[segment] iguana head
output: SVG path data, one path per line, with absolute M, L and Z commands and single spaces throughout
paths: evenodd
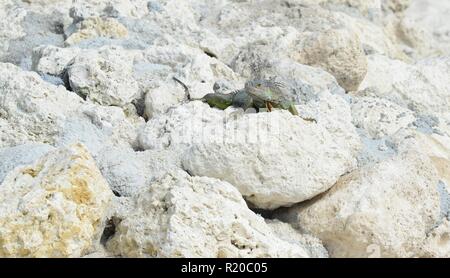
M 247 81 L 245 85 L 245 91 L 253 97 L 264 101 L 275 101 L 280 95 L 280 89 L 282 86 L 282 84 L 268 80 L 250 80 L 252 81 Z
M 261 90 L 267 87 L 267 81 L 263 80 L 250 80 L 245 83 L 245 91 L 249 93 L 258 92 L 256 91 Z

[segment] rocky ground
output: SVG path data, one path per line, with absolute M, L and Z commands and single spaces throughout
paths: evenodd
M 450 1 L 415 0 L 0 0 L 0 257 L 450 257 L 450 20 Z M 286 84 L 296 101 L 299 117 L 286 111 L 260 112 L 231 107 L 220 110 L 200 101 L 188 101 L 215 92 L 228 93 L 243 87 L 251 79 L 275 79 Z

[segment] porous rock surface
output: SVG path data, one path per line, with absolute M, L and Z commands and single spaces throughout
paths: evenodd
M 17 167 L 8 174 L 0 186 L 1 197 L 0 214 L 0 257 L 78 257 L 88 253 L 103 231 L 105 217 L 112 195 L 107 183 L 96 167 L 93 159 L 82 144 L 75 144 L 51 152 L 29 165 Z
M 0 257 L 418 257 L 450 257 L 450 71 L 449 2 L 426 0 L 321 0 L 256 1 L 212 0 L 2 0 L 0 6 Z M 228 108 L 221 111 L 200 100 L 210 93 L 230 93 L 243 88 L 246 80 L 263 79 L 284 84 L 286 95 L 295 105 L 299 115 L 280 110 Z M 79 184 L 90 193 L 78 199 Z
M 215 179 L 204 177 L 189 177 L 186 173 L 178 174 L 169 174 L 140 193 L 133 203 L 133 208 L 127 217 L 119 222 L 115 235 L 108 243 L 108 249 L 122 256 L 141 257 L 217 257 L 221 258 L 232 257 L 295 257 L 306 258 L 313 254 L 308 248 L 312 250 L 317 249 L 322 251 L 322 257 L 325 253 L 319 242 L 303 240 L 287 240 L 277 237 L 275 232 L 266 224 L 263 218 L 249 210 L 244 200 L 238 191 L 232 185 Z M 302 238 L 300 233 L 293 231 L 297 237 Z

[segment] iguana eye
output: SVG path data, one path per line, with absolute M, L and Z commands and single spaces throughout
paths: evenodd
M 256 87 L 259 88 L 261 87 L 261 84 L 256 84 Z

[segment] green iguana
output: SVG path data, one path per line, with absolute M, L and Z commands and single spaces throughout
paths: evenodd
M 246 82 L 244 89 L 238 90 L 228 94 L 218 93 L 210 93 L 199 99 L 190 99 L 193 100 L 199 100 L 208 103 L 211 107 L 215 107 L 223 110 L 230 106 L 243 108 L 245 110 L 253 106 L 258 112 L 260 108 L 266 108 L 270 113 L 273 108 L 288 110 L 291 114 L 299 116 L 298 112 L 293 101 L 289 99 L 289 93 L 285 85 L 281 83 L 268 80 L 253 80 Z M 313 119 L 304 119 L 308 121 L 317 122 Z

